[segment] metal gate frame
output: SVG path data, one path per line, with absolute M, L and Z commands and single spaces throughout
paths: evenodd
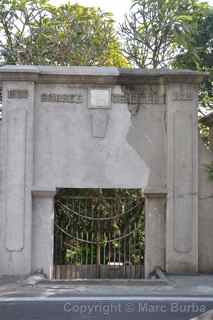
M 144 209 L 144 198 L 141 190 L 128 190 L 125 198 L 122 189 L 116 191 L 114 196 L 105 195 L 105 189 L 93 190 L 95 189 L 87 189 L 93 194 L 88 196 L 74 195 L 69 190 L 63 189 L 56 194 L 55 203 L 55 229 L 54 252 L 54 269 L 53 278 L 59 279 L 139 279 L 144 277 L 144 266 L 143 268 L 145 234 L 144 230 L 145 226 Z

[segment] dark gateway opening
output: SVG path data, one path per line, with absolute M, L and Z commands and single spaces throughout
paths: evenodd
M 55 198 L 55 219 L 54 242 L 54 272 L 53 277 L 56 279 L 140 279 L 144 277 L 145 226 L 144 203 L 144 198 L 141 189 L 59 189 Z

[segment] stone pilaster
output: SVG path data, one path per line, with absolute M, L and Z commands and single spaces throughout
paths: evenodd
M 166 268 L 168 272 L 196 272 L 198 269 L 198 180 L 198 154 L 197 150 L 198 146 L 197 137 L 197 87 L 191 84 L 185 83 L 172 83 L 168 85 L 167 100 L 167 113 L 168 159 L 167 186 L 168 190 L 167 215 Z
M 162 191 L 152 190 L 146 190 L 145 193 L 145 277 L 148 277 L 150 273 L 154 271 L 158 267 L 165 271 L 165 260 L 166 238 L 165 234 L 166 230 L 166 193 Z
M 3 82 L 3 112 L 2 129 L 3 153 L 0 155 L 3 157 L 2 166 L 2 200 L 1 223 L 1 230 L 0 253 L 4 257 L 1 263 L 0 274 L 10 274 L 17 275 L 30 273 L 31 269 L 31 218 L 32 213 L 31 196 L 32 175 L 33 155 L 33 120 L 34 98 L 34 83 L 30 82 L 8 82 Z
M 54 201 L 55 191 L 45 190 L 33 190 L 33 205 L 32 234 L 32 272 L 42 271 L 50 280 L 53 273 L 53 265 L 54 227 Z

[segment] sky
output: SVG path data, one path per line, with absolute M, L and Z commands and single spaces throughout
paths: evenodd
M 104 11 L 109 11 L 113 13 L 117 22 L 122 22 L 124 15 L 129 12 L 128 11 L 131 5 L 131 0 L 72 0 L 69 2 L 74 3 L 78 3 L 87 6 L 94 6 L 99 7 Z M 51 4 L 58 5 L 67 2 L 67 0 L 50 0 Z M 213 0 L 207 0 L 208 3 L 213 6 Z
M 86 6 L 90 6 L 99 7 L 104 11 L 108 11 L 113 13 L 117 22 L 121 22 L 125 13 L 127 13 L 131 5 L 131 0 L 72 0 L 69 2 L 74 3 L 78 3 Z M 56 5 L 68 2 L 65 0 L 50 0 L 51 3 L 55 5 Z

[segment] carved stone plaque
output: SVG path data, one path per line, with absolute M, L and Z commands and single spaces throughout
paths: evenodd
M 105 109 L 111 108 L 111 89 L 107 89 L 109 88 L 105 89 L 90 89 L 89 94 L 89 99 L 88 108 L 91 109 L 97 109 L 95 108 L 101 109 Z

